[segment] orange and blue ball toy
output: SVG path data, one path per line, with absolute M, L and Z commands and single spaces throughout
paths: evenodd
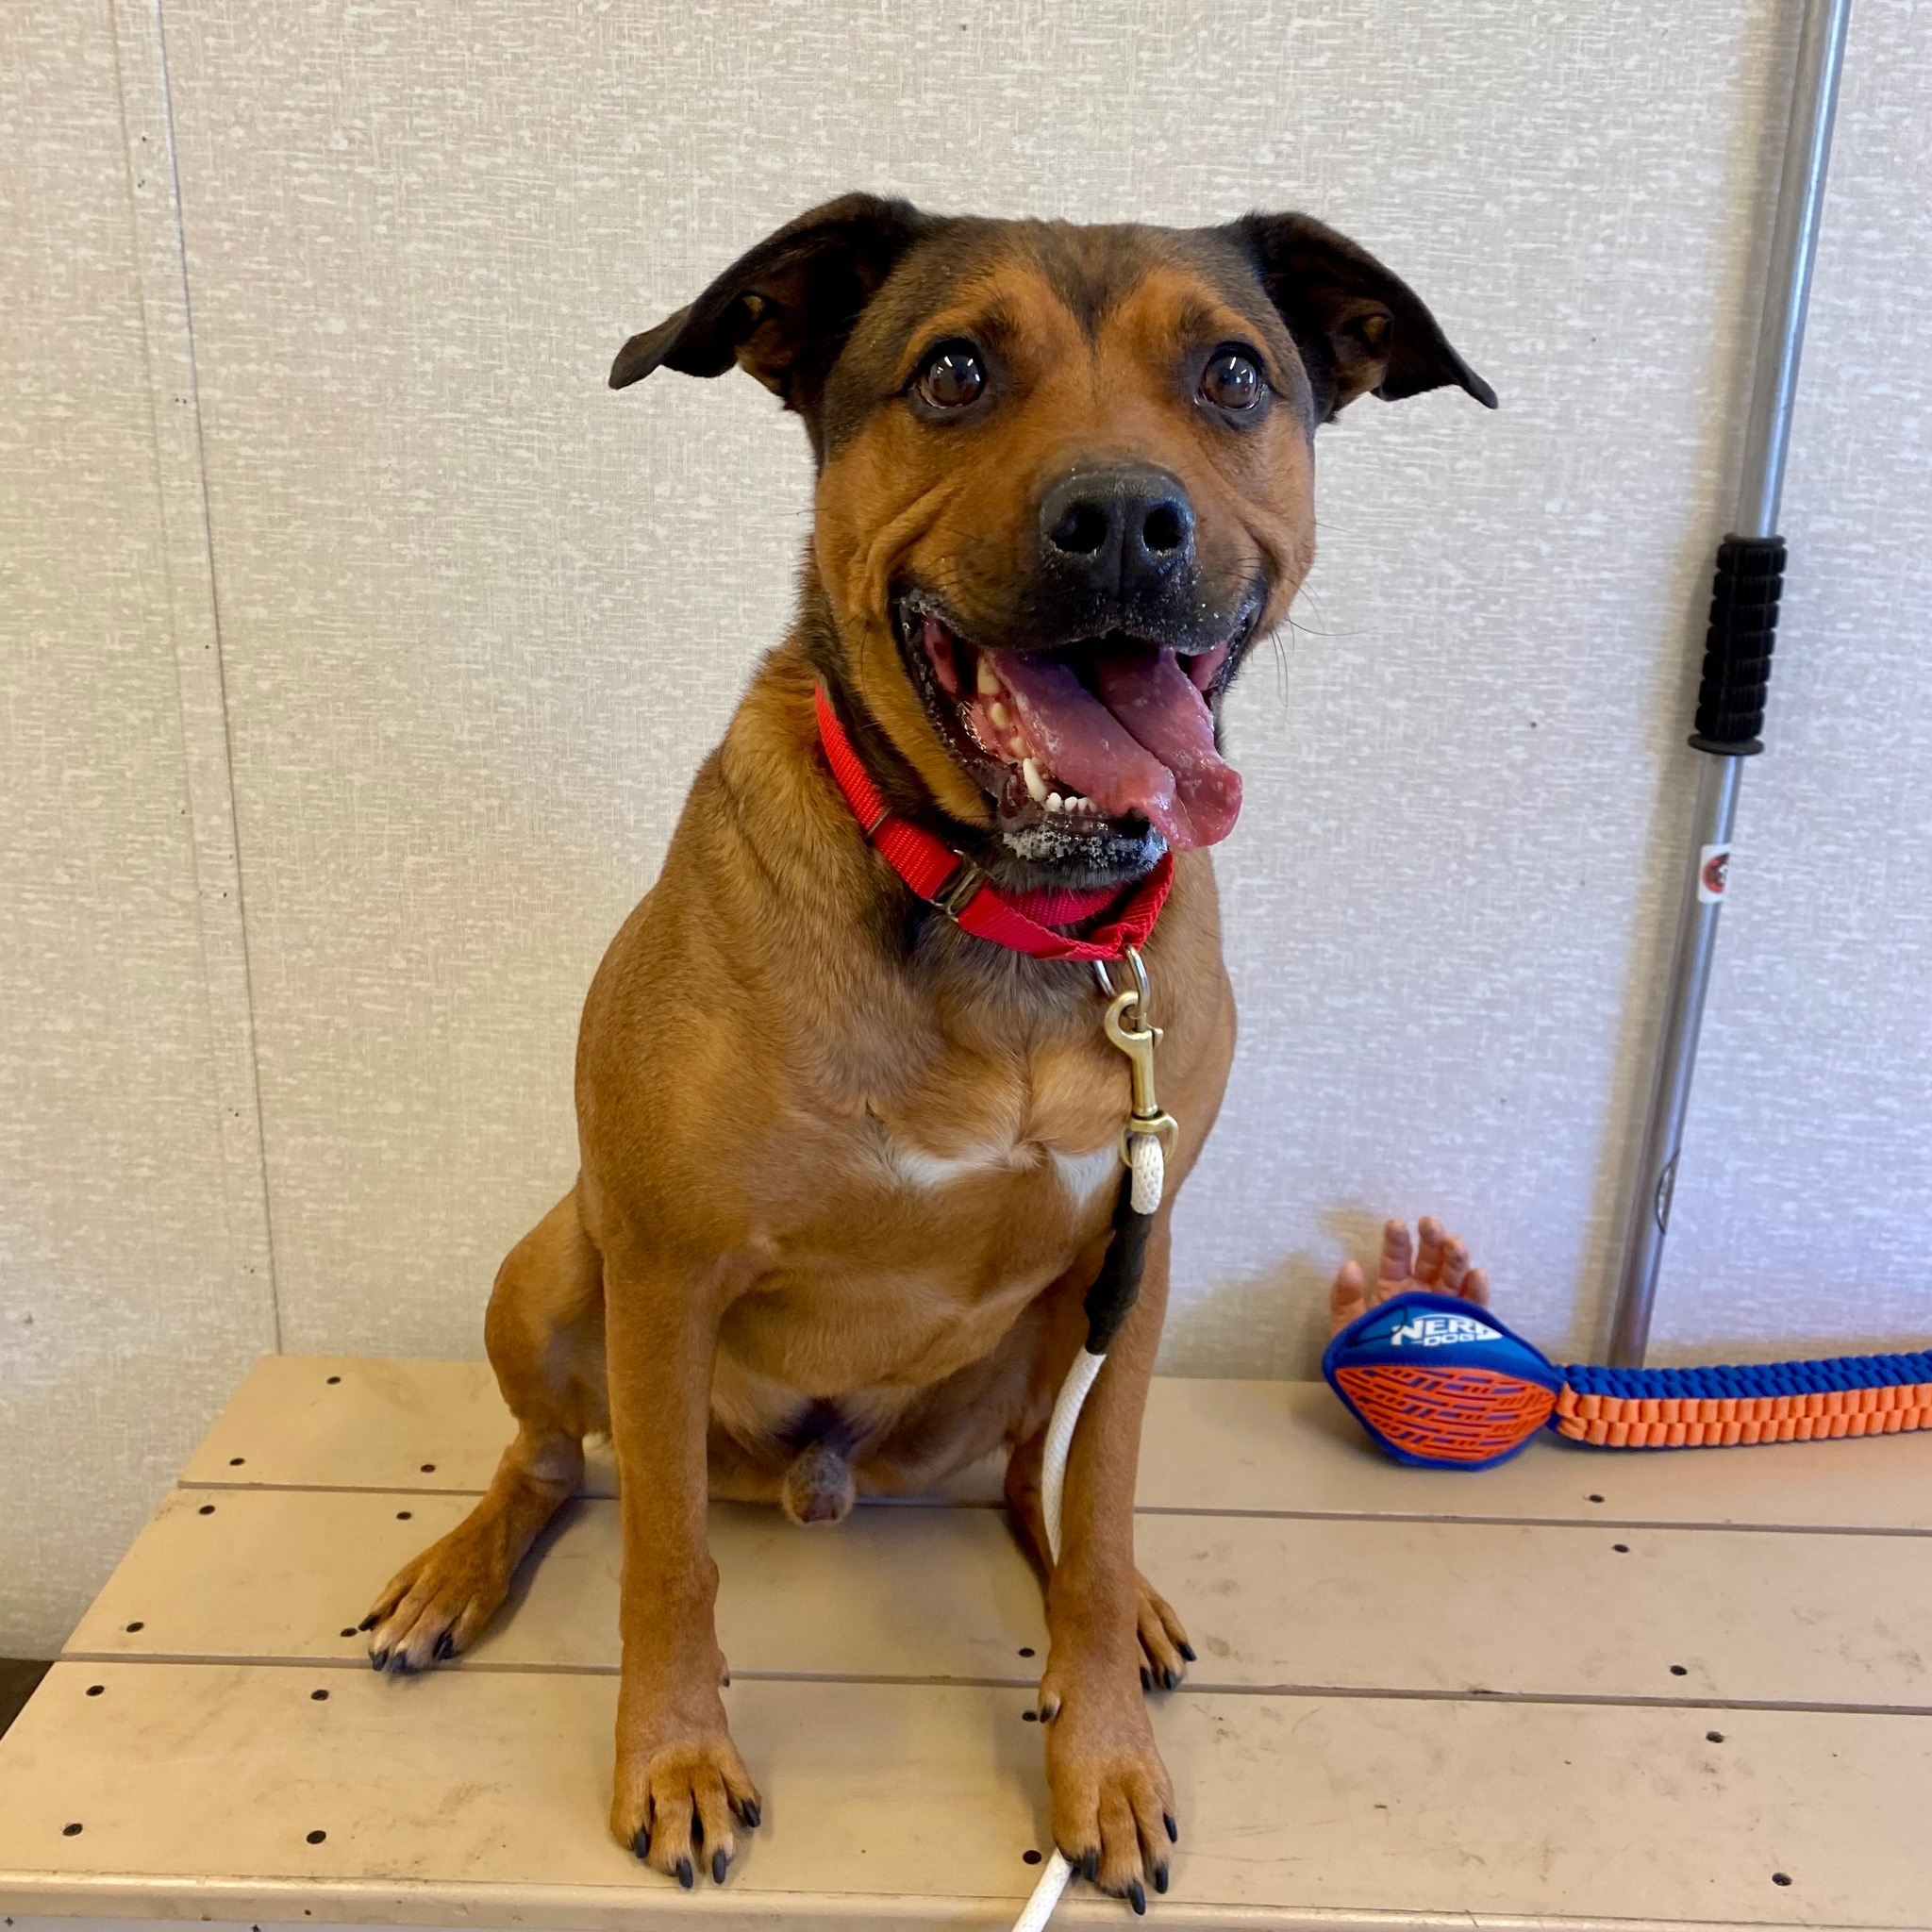
M 1409 1291 L 1369 1309 L 1334 1337 L 1323 1357 L 1323 1374 L 1377 1444 L 1407 1464 L 1480 1469 L 1510 1458 L 1545 1426 L 1573 1441 L 1609 1448 L 1676 1448 L 1859 1437 L 1932 1427 L 1932 1352 L 1752 1365 L 1664 1369 L 1559 1368 L 1488 1311 L 1462 1299 Z

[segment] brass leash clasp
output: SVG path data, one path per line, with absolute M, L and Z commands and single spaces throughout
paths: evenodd
M 1103 1024 L 1107 1038 L 1128 1060 L 1131 1083 L 1131 1111 L 1120 1136 L 1119 1150 L 1124 1163 L 1132 1166 L 1131 1141 L 1135 1135 L 1151 1135 L 1159 1141 L 1164 1158 L 1172 1158 L 1178 1141 L 1178 1123 L 1158 1105 L 1155 1078 L 1155 1051 L 1163 1036 L 1161 1029 L 1151 1024 L 1147 1016 L 1148 978 L 1137 949 L 1128 947 L 1125 956 L 1134 978 L 1124 990 L 1116 991 L 1104 962 L 1094 961 L 1096 975 L 1108 1001 Z

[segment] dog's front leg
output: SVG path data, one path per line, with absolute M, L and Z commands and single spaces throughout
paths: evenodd
M 611 1823 L 616 1836 L 649 1864 L 691 1888 L 698 1861 L 708 1854 L 713 1878 L 721 1883 L 737 1848 L 733 1816 L 751 1827 L 758 1823 L 759 1798 L 730 1740 L 721 1690 L 726 1668 L 713 1624 L 717 1572 L 707 1542 L 707 1442 L 713 1357 L 724 1296 L 716 1284 L 626 1242 L 605 1251 L 606 1318 L 612 1441 L 618 1465 L 623 1552 L 621 1604 L 622 1665 Z
M 1170 1245 L 1168 1208 L 1163 1207 L 1149 1235 L 1141 1293 L 1087 1400 L 1074 1438 L 1063 1494 L 1061 1551 L 1047 1586 L 1050 1654 L 1041 1688 L 1055 1841 L 1084 1876 L 1145 1910 L 1145 1886 L 1166 1890 L 1168 1849 L 1175 1835 L 1173 1788 L 1157 1749 L 1142 1691 L 1142 1650 L 1139 1627 L 1140 1584 L 1133 1551 L 1133 1501 L 1141 1420 L 1166 1305 Z

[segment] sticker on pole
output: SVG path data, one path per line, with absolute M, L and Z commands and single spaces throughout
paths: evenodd
M 1697 883 L 1697 895 L 1700 903 L 1709 905 L 1722 903 L 1726 891 L 1732 846 L 1724 845 L 1705 845 L 1701 848 Z

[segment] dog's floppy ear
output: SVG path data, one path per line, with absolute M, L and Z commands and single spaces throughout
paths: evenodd
M 855 322 L 907 247 L 938 224 L 905 201 L 854 192 L 810 210 L 753 247 L 685 308 L 626 342 L 617 355 L 608 377 L 611 389 L 625 388 L 662 367 L 708 378 L 741 365 L 797 411 L 811 410 Z
M 1348 403 L 1368 391 L 1391 402 L 1453 383 L 1491 409 L 1497 396 L 1450 345 L 1434 318 L 1414 291 L 1360 246 L 1306 214 L 1251 214 L 1232 224 L 1230 231 L 1246 251 L 1296 342 L 1314 390 L 1318 423 L 1329 421 Z

